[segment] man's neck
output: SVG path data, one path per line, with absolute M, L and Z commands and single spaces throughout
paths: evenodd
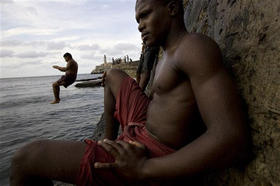
M 173 51 L 173 49 L 177 48 L 178 44 L 187 33 L 187 31 L 186 29 L 183 21 L 173 22 L 171 26 L 171 28 L 169 32 L 165 41 L 162 46 L 164 51 L 166 52 L 171 51 Z

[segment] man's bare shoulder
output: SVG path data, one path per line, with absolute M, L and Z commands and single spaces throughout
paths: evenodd
M 196 59 L 200 59 L 204 57 L 208 57 L 206 58 L 213 57 L 220 57 L 221 53 L 218 45 L 214 40 L 209 37 L 205 35 L 193 33 L 191 34 L 186 34 L 183 39 L 181 43 L 180 42 L 179 50 L 182 54 L 187 55 L 190 57 L 194 57 L 194 61 Z
M 73 59 L 72 59 L 68 62 L 72 64 L 77 64 L 77 62 Z
M 67 66 L 71 67 L 72 68 L 76 68 L 78 65 L 78 63 L 73 59 L 72 59 L 68 62 Z
M 222 67 L 222 57 L 220 49 L 217 43 L 206 35 L 198 34 L 186 34 L 182 40 L 178 49 L 176 53 L 176 55 L 180 64 L 180 66 L 184 71 L 191 72 L 202 72 L 202 71 L 220 67 Z
M 207 46 L 210 47 L 216 47 L 214 48 L 218 47 L 217 43 L 212 39 L 206 35 L 197 33 L 187 33 L 186 35 L 185 33 L 183 40 L 182 39 L 183 43 L 181 44 L 187 44 L 189 43 L 197 47 Z

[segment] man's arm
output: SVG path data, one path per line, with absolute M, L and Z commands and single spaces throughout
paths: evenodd
M 243 111 L 241 106 L 241 102 L 233 82 L 222 65 L 222 58 L 219 49 L 214 42 L 207 38 L 202 38 L 194 35 L 191 47 L 184 47 L 179 54 L 184 59 L 180 61 L 178 68 L 184 72 L 189 77 L 199 110 L 203 120 L 207 127 L 207 131 L 202 135 L 191 143 L 172 154 L 160 158 L 148 159 L 143 166 L 143 173 L 145 178 L 150 178 L 154 179 L 161 178 L 174 178 L 180 176 L 189 176 L 209 170 L 223 167 L 229 164 L 242 152 L 244 152 L 247 144 L 247 128 Z
M 139 87 L 144 91 L 149 81 L 150 77 L 150 71 L 146 72 L 148 71 L 146 71 L 140 74 L 140 76 Z
M 70 69 L 71 64 L 70 63 L 72 62 L 68 62 L 66 67 L 59 67 L 61 66 L 54 65 L 53 68 L 57 69 L 63 72 L 65 72 Z
M 151 72 L 154 64 L 157 59 L 158 51 L 159 53 L 159 48 L 157 47 L 153 47 L 151 48 L 147 48 L 144 54 L 144 60 L 141 74 L 140 75 L 140 79 L 139 84 L 140 88 L 144 91 L 149 82 L 151 76 Z

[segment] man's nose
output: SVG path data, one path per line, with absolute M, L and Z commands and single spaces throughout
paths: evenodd
M 138 27 L 138 29 L 141 33 L 143 31 L 144 25 L 143 21 L 140 21 Z

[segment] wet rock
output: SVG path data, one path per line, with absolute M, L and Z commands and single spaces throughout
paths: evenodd
M 102 80 L 91 80 L 93 81 L 89 81 L 75 84 L 75 87 L 80 88 L 96 87 L 97 87 L 101 86 Z

